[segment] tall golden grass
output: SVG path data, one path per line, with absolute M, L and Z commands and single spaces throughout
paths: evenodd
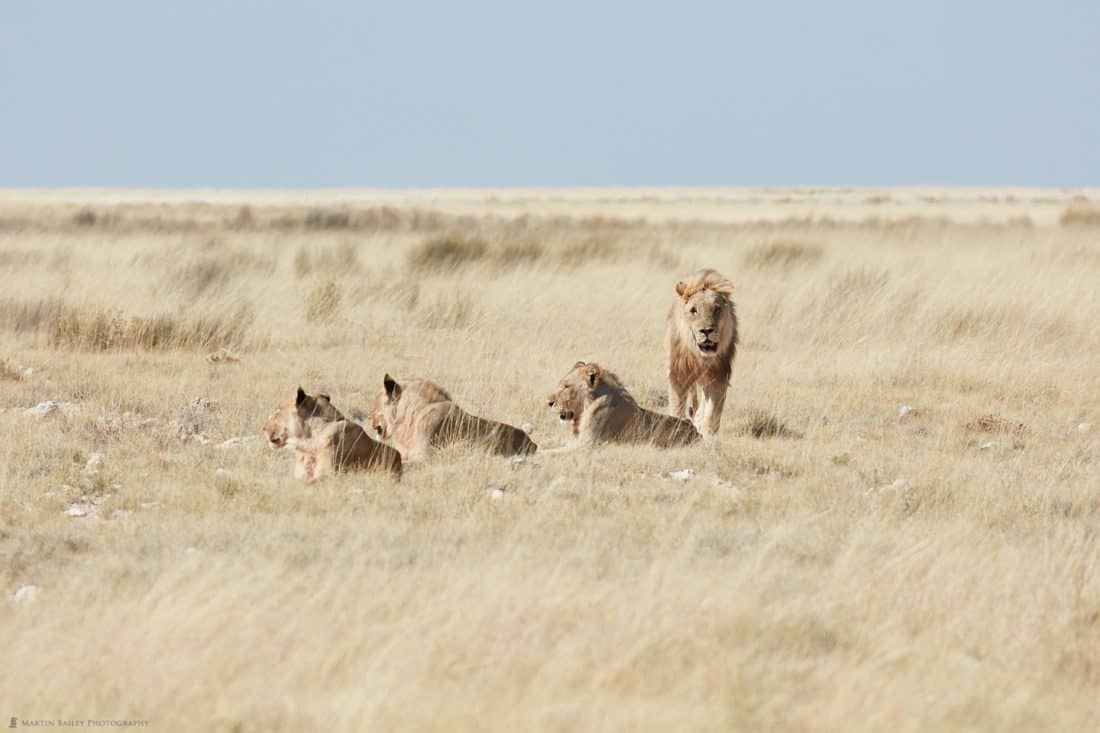
M 327 195 L 267 197 L 0 194 L 0 628 L 0 715 L 31 719 L 139 719 L 155 730 L 1094 730 L 1100 716 L 1100 229 L 1071 192 L 592 192 Z M 364 415 L 384 373 L 437 380 L 471 411 L 515 424 L 534 423 L 532 438 L 550 448 L 566 437 L 542 398 L 577 359 L 596 360 L 617 372 L 644 405 L 663 408 L 662 326 L 677 277 L 705 265 L 731 276 L 743 335 L 722 430 L 713 444 L 670 450 L 620 446 L 517 463 L 456 448 L 397 482 L 380 475 L 348 475 L 308 488 L 292 480 L 290 455 L 268 450 L 257 437 L 266 417 L 300 385 L 329 393 L 347 415 Z M 23 411 L 49 399 L 63 406 L 42 420 Z

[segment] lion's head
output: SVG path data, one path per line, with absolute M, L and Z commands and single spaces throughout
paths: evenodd
M 604 372 L 598 364 L 578 361 L 560 382 L 557 390 L 548 396 L 548 406 L 556 412 L 562 422 L 572 422 L 574 432 L 578 427 L 581 415 L 594 396 L 601 383 Z
M 327 421 L 338 418 L 339 412 L 332 406 L 328 394 L 309 395 L 299 386 L 294 401 L 279 407 L 269 418 L 264 429 L 270 447 L 278 449 L 286 446 L 291 439 L 302 439 L 312 437 L 308 421 L 314 418 L 321 418 Z
M 670 316 L 675 326 L 681 344 L 685 349 L 690 348 L 699 359 L 731 361 L 737 341 L 737 326 L 732 297 L 732 285 L 729 280 L 714 270 L 704 268 L 676 284 L 678 299 L 674 304 Z
M 387 373 L 383 380 L 383 390 L 376 395 L 371 417 L 371 426 L 377 438 L 384 441 L 391 437 L 397 414 L 397 405 L 403 391 L 403 387 Z
M 399 424 L 408 425 L 408 416 L 425 406 L 441 402 L 454 402 L 448 391 L 427 380 L 415 379 L 400 384 L 388 374 L 384 374 L 383 389 L 376 395 L 371 417 L 371 425 L 375 435 L 381 440 L 387 441 L 395 438 L 394 433 Z

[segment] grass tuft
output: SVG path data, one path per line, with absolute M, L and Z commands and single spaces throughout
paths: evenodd
M 798 438 L 802 437 L 801 433 L 792 429 L 776 415 L 763 408 L 757 407 L 752 407 L 740 432 L 759 439 L 772 438 Z
M 409 253 L 408 260 L 411 268 L 420 271 L 447 271 L 471 263 L 483 260 L 488 252 L 488 246 L 483 239 L 459 234 L 451 234 L 443 236 L 429 238 Z
M 746 267 L 762 269 L 775 268 L 782 269 L 796 265 L 817 263 L 822 257 L 823 253 L 822 247 L 794 242 L 781 241 L 753 247 L 745 252 L 741 260 Z
M 1095 227 L 1100 226 L 1100 206 L 1088 200 L 1073 201 L 1064 211 L 1060 218 L 1060 225 L 1070 227 Z

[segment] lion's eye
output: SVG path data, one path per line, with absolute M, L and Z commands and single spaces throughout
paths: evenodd
M 692 307 L 690 310 L 690 314 L 695 315 L 698 313 L 698 309 L 696 307 Z

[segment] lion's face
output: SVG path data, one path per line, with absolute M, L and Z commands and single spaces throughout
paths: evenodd
M 312 418 L 334 419 L 335 410 L 331 405 L 329 396 L 325 394 L 309 395 L 299 386 L 294 402 L 282 406 L 275 411 L 267 421 L 264 431 L 270 447 L 277 449 L 286 446 L 291 439 L 299 439 L 312 437 L 308 422 Z
M 561 381 L 557 390 L 548 396 L 548 406 L 557 413 L 561 422 L 571 422 L 576 425 L 581 415 L 592 396 L 593 391 L 599 385 L 601 372 L 600 367 L 595 364 L 587 364 L 583 362 L 577 362 Z
M 265 425 L 264 432 L 270 448 L 277 449 L 285 447 L 291 439 L 310 438 L 310 432 L 307 422 L 300 418 L 297 407 L 293 404 L 287 404 L 277 409 L 270 417 Z
M 718 355 L 733 337 L 733 322 L 729 316 L 731 305 L 725 296 L 712 290 L 704 289 L 682 298 L 679 305 L 683 323 L 690 332 L 699 355 L 705 358 L 712 358 Z

